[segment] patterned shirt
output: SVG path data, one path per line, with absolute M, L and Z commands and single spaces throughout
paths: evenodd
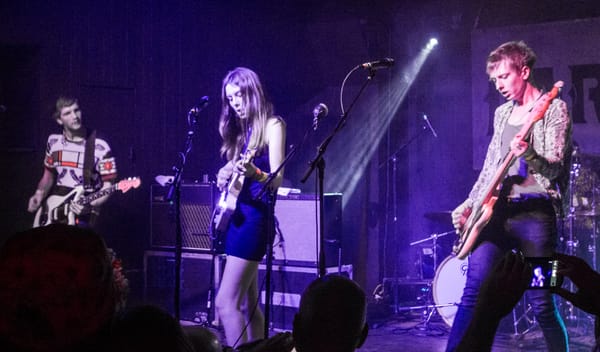
M 44 162 L 45 167 L 56 171 L 56 185 L 71 188 L 83 185 L 83 167 L 85 152 L 85 140 L 78 142 L 70 141 L 62 134 L 53 134 L 49 136 L 47 144 L 46 155 Z M 92 184 L 97 188 L 101 188 L 102 182 L 115 180 L 117 176 L 117 171 L 114 157 L 111 154 L 111 150 L 107 142 L 97 137 L 95 141 L 93 177 Z
M 544 118 L 534 124 L 530 140 L 534 149 L 538 156 L 527 163 L 535 180 L 553 199 L 560 199 L 566 191 L 569 176 L 570 160 L 572 147 L 571 134 L 572 123 L 568 113 L 566 103 L 560 99 L 554 99 L 545 113 Z M 505 155 L 501 153 L 501 146 L 502 136 L 513 108 L 513 102 L 509 101 L 497 108 L 494 117 L 494 133 L 488 148 L 483 167 L 469 195 L 469 199 L 478 202 L 484 196 Z

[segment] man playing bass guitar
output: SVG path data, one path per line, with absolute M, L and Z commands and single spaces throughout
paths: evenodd
M 462 338 L 472 318 L 481 285 L 494 267 L 508 250 L 518 249 L 527 257 L 551 257 L 557 244 L 556 212 L 562 207 L 561 198 L 568 182 L 571 151 L 571 123 L 565 102 L 559 99 L 552 99 L 534 84 L 532 73 L 536 55 L 523 41 L 504 43 L 490 53 L 487 59 L 486 72 L 498 91 L 507 101 L 496 109 L 494 117 L 494 133 L 490 142 L 482 170 L 467 199 L 452 212 L 452 221 L 458 233 L 462 234 L 470 222 L 469 217 L 476 213 L 480 215 L 478 207 L 487 201 L 494 200 L 490 207 L 491 215 L 470 247 L 470 252 L 466 283 L 448 341 L 447 351 L 454 351 Z M 567 333 L 550 292 L 546 290 L 528 290 L 527 294 L 537 320 L 543 332 L 549 351 L 568 351 L 568 340 Z M 522 127 L 530 122 L 532 116 L 541 118 L 532 125 L 529 136 L 521 136 Z M 497 187 L 489 187 L 498 173 L 504 172 Z M 498 190 L 492 198 L 485 193 Z M 507 157 L 513 158 L 513 163 L 504 163 Z M 507 170 L 499 170 L 504 164 Z

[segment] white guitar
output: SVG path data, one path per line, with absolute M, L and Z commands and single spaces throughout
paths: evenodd
M 226 233 L 231 217 L 237 206 L 237 200 L 243 186 L 245 175 L 234 172 L 227 187 L 222 193 L 217 205 L 213 213 L 213 221 L 214 229 L 219 233 Z M 256 149 L 250 149 L 245 152 L 242 159 L 245 164 L 250 161 L 255 157 Z
M 74 225 L 76 215 L 69 210 L 69 205 L 73 202 L 82 205 L 88 205 L 93 201 L 116 191 L 126 192 L 132 188 L 138 188 L 142 181 L 136 177 L 122 180 L 108 188 L 100 190 L 94 193 L 85 196 L 83 186 L 76 187 L 66 195 L 62 196 L 52 195 L 48 197 L 37 210 L 34 220 L 33 227 L 45 226 L 53 223 L 66 221 L 68 225 Z

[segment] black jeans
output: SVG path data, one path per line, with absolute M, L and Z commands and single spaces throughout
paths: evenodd
M 508 250 L 515 249 L 521 250 L 526 257 L 548 257 L 553 255 L 557 241 L 556 215 L 550 199 L 530 199 L 516 202 L 509 202 L 505 200 L 499 200 L 489 223 L 480 234 L 474 249 L 469 258 L 466 283 L 461 300 L 450 334 L 446 351 L 453 351 L 461 340 L 471 320 L 481 283 L 485 280 L 490 272 Z M 552 295 L 548 290 L 528 290 L 526 294 L 538 322 L 543 332 L 549 351 L 568 352 L 568 340 L 566 328 L 559 314 Z

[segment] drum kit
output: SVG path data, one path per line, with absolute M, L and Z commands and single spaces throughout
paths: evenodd
M 572 157 L 568 189 L 569 193 L 568 202 L 564 216 L 560 219 L 562 229 L 559 241 L 559 250 L 564 253 L 582 258 L 595 270 L 598 270 L 598 255 L 597 251 L 598 225 L 600 218 L 600 182 L 597 173 L 593 170 L 598 168 L 597 158 L 582 154 L 575 146 Z M 570 302 L 561 300 L 560 305 L 563 316 L 567 322 L 579 322 L 583 312 L 579 311 L 577 315 L 576 310 Z M 568 284 L 571 292 L 577 291 L 573 284 L 570 280 Z

